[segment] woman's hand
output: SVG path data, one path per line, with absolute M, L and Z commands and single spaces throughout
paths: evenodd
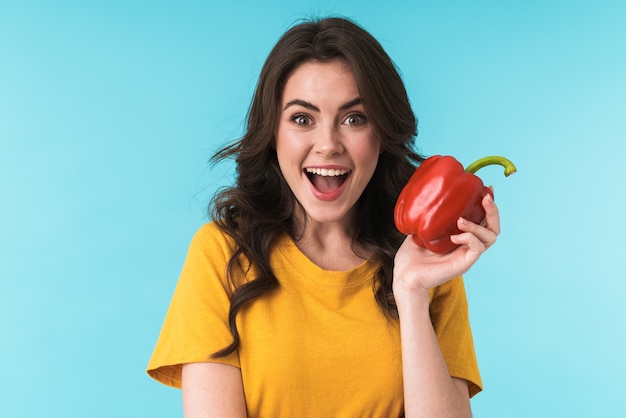
M 463 233 L 451 236 L 452 243 L 461 245 L 451 252 L 446 254 L 437 254 L 415 244 L 411 236 L 407 237 L 396 254 L 394 262 L 394 274 L 393 289 L 397 301 L 405 295 L 423 294 L 428 295 L 429 290 L 467 272 L 485 250 L 495 243 L 497 236 L 500 232 L 500 220 L 498 210 L 491 196 L 487 193 L 482 202 L 487 217 L 481 226 L 461 218 L 457 222 L 458 227 Z

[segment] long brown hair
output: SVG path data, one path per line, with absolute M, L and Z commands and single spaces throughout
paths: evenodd
M 304 22 L 292 27 L 280 39 L 270 53 L 262 69 L 247 118 L 247 131 L 240 140 L 222 149 L 213 156 L 213 163 L 233 157 L 236 163 L 236 184 L 217 193 L 212 202 L 212 218 L 220 228 L 235 240 L 236 250 L 228 264 L 228 274 L 233 290 L 228 321 L 234 339 L 231 344 L 212 357 L 223 357 L 237 350 L 240 340 L 236 324 L 236 316 L 241 307 L 279 285 L 269 262 L 269 256 L 276 238 L 286 233 L 293 238 L 292 217 L 297 203 L 281 172 L 273 144 L 282 93 L 288 77 L 301 63 L 309 61 L 327 62 L 341 59 L 351 67 L 357 83 L 362 102 L 371 123 L 381 142 L 381 152 L 375 173 L 358 201 L 360 217 L 352 248 L 360 248 L 370 255 L 369 259 L 380 265 L 373 286 L 375 298 L 382 310 L 391 317 L 397 317 L 397 310 L 392 292 L 393 258 L 404 237 L 396 229 L 393 222 L 393 208 L 400 191 L 422 158 L 414 150 L 414 141 L 417 134 L 417 122 L 409 103 L 404 85 L 393 63 L 376 39 L 352 21 L 341 18 L 328 18 Z M 256 274 L 242 283 L 234 283 L 235 269 L 242 269 L 240 260 L 243 255 Z

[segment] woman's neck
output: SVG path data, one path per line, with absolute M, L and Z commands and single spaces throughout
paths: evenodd
M 295 243 L 303 254 L 322 269 L 338 271 L 347 271 L 361 264 L 365 259 L 354 252 L 353 244 L 354 228 L 346 222 L 326 223 L 318 223 L 308 218 L 305 222 L 296 222 L 296 238 Z

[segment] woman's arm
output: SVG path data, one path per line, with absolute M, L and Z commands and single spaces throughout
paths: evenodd
M 183 365 L 182 374 L 182 389 L 184 418 L 207 418 L 211 417 L 230 418 L 243 418 L 247 417 L 242 381 L 241 372 L 239 368 L 226 364 L 206 362 L 208 363 L 191 363 Z
M 453 378 L 450 375 L 433 328 L 428 310 L 429 296 L 426 292 L 421 301 L 416 299 L 413 303 L 399 305 L 400 325 L 402 344 L 402 356 L 404 383 L 405 411 L 405 417 L 452 417 L 456 418 L 471 417 L 471 413 L 468 384 L 465 380 Z
M 453 241 L 461 246 L 447 255 L 435 254 L 417 246 L 409 236 L 398 251 L 395 259 L 393 288 L 399 314 L 402 345 L 402 356 L 404 383 L 405 411 L 406 417 L 471 417 L 468 385 L 466 381 L 451 377 L 437 339 L 431 320 L 429 310 L 430 301 L 429 290 L 434 288 L 466 272 L 486 249 L 494 243 L 500 231 L 500 223 L 497 208 L 490 197 L 485 197 L 483 204 L 486 211 L 486 220 L 484 226 L 479 225 L 459 219 L 458 225 L 462 233 L 452 237 Z

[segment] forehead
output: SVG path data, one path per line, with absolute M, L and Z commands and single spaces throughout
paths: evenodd
M 321 98 L 329 95 L 335 97 L 344 96 L 352 98 L 359 97 L 359 90 L 351 67 L 344 60 L 334 60 L 329 62 L 307 61 L 301 64 L 294 69 L 288 77 L 283 90 L 283 101 L 288 100 L 300 95 L 306 95 Z

